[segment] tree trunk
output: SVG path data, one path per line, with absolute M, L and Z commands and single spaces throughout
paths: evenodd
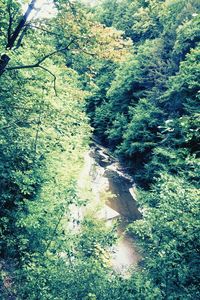
M 36 0 L 32 0 L 27 9 L 27 10 L 21 19 L 19 23 L 15 29 L 11 36 L 8 40 L 8 42 L 6 46 L 6 49 L 12 49 L 14 45 L 14 44 L 18 37 L 26 22 L 29 16 L 33 9 L 36 2 Z
M 24 27 L 29 16 L 32 11 L 37 0 L 31 0 L 31 1 L 25 13 L 22 17 L 17 26 L 12 34 L 9 34 L 8 38 L 8 42 L 6 46 L 6 49 L 12 49 L 16 41 Z M 10 60 L 10 57 L 6 54 L 2 54 L 0 57 L 0 76 L 3 74 Z M 24 35 L 23 36 L 24 38 Z M 20 41 L 21 43 L 21 40 Z
M 5 69 L 8 64 L 10 59 L 8 55 L 4 54 L 0 57 L 0 76 L 3 74 Z

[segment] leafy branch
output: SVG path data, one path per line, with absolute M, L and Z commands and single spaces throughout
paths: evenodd
M 64 47 L 49 53 L 44 56 L 35 63 L 27 65 L 22 65 L 10 67 L 8 67 L 4 70 L 6 71 L 22 69 L 27 69 L 41 67 L 41 64 L 47 59 L 60 52 L 62 52 L 68 50 L 70 45 L 75 41 L 73 39 L 68 45 Z

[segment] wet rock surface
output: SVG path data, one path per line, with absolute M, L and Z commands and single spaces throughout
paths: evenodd
M 124 169 L 116 159 L 110 155 L 106 148 L 94 142 L 91 147 L 89 155 L 93 162 L 90 171 L 90 173 L 93 189 L 96 195 L 100 198 L 99 194 L 103 191 L 108 192 L 108 195 L 102 212 L 101 217 L 108 221 L 118 218 L 122 220 L 118 228 L 119 241 L 112 250 L 111 261 L 114 270 L 121 273 L 126 273 L 129 268 L 137 265 L 140 259 L 140 255 L 133 239 L 125 233 L 126 228 L 129 223 L 142 217 L 140 212 L 138 209 L 136 200 L 134 197 L 134 183 L 131 177 L 123 171 Z

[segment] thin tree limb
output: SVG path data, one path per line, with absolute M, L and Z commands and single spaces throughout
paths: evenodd
M 58 96 L 56 88 L 56 77 L 51 71 L 44 67 L 40 65 L 41 66 L 37 66 L 40 68 L 44 70 L 50 74 L 54 79 L 53 80 L 53 86 L 56 98 Z
M 54 35 L 59 37 L 63 37 L 63 35 L 53 32 L 39 26 L 35 25 L 31 23 L 32 24 L 27 24 L 26 27 L 30 28 L 34 28 L 45 32 L 49 34 Z
M 74 41 L 73 39 L 68 45 L 64 47 L 54 51 L 50 53 L 49 53 L 36 62 L 36 63 L 28 65 L 15 66 L 11 67 L 8 67 L 4 70 L 7 71 L 20 69 L 24 69 L 31 68 L 40 67 L 40 64 L 46 60 L 46 59 L 51 57 L 56 54 L 60 52 L 62 52 L 66 50 L 68 50 L 68 48 Z
M 65 213 L 64 209 L 60 216 L 56 225 L 53 231 L 53 233 L 50 240 L 49 241 L 44 252 L 45 253 L 46 253 L 50 246 L 54 238 L 57 231 L 58 227 L 60 224 Z
M 34 144 L 34 150 L 33 161 L 35 164 L 37 152 L 37 147 L 39 135 L 40 128 L 41 122 L 41 109 L 40 111 L 37 124 L 36 134 Z

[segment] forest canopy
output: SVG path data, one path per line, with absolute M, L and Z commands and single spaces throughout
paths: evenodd
M 200 226 L 199 211 L 199 181 L 200 67 L 200 4 L 198 0 L 113 0 L 91 1 L 49 0 L 47 4 L 50 8 L 49 14 L 40 15 L 41 6 L 38 0 L 23 1 L 13 0 L 0 0 L 0 199 L 0 299 L 61 300 L 121 300 L 196 299 L 200 298 L 199 285 L 199 230 Z M 137 199 L 142 218 L 129 224 L 127 231 L 137 241 L 142 260 L 127 278 L 112 269 L 105 254 L 116 241 L 116 226 L 107 227 L 104 221 L 89 215 L 81 220 L 75 220 L 71 210 L 72 205 L 81 210 L 90 200 L 81 196 L 78 180 L 84 163 L 84 153 L 88 151 L 92 135 L 102 143 L 122 165 L 126 167 L 137 186 Z M 81 228 L 79 234 L 68 225 L 75 224 Z

